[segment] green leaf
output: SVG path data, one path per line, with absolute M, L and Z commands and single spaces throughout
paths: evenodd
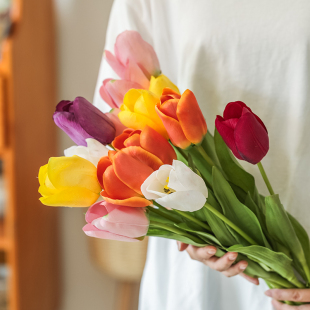
M 239 245 L 235 245 L 227 249 L 228 251 L 241 253 L 245 255 L 249 258 L 264 264 L 279 274 L 286 279 L 293 283 L 296 282 L 296 279 L 292 265 L 292 261 L 289 257 L 282 253 L 275 252 L 265 247 L 253 245 L 253 246 L 244 247 Z
M 229 184 L 218 169 L 215 167 L 213 167 L 213 187 L 215 195 L 223 210 L 224 215 L 236 225 L 244 232 L 254 240 L 260 245 L 265 245 L 265 238 L 263 233 L 259 222 L 254 213 L 247 207 L 240 202 L 237 198 Z M 239 238 L 240 235 L 234 231 L 234 233 L 231 228 L 229 228 L 232 234 L 236 237 L 241 241 L 244 246 L 249 244 L 243 240 Z
M 203 140 L 201 145 L 205 151 L 212 160 L 216 166 L 221 167 L 216 153 L 214 141 L 214 138 L 210 132 L 208 131 Z
M 266 223 L 269 234 L 273 238 L 278 242 L 283 244 L 290 250 L 291 254 L 299 260 L 302 265 L 306 262 L 304 253 L 300 242 L 296 234 L 293 226 L 284 208 L 279 199 L 279 195 L 273 195 L 265 197 L 266 205 Z
M 253 196 L 255 185 L 255 181 L 253 176 L 245 171 L 236 160 L 234 156 L 231 153 L 226 144 L 216 129 L 215 128 L 215 132 L 214 139 L 216 152 L 222 168 L 226 175 L 229 181 L 238 186 L 246 192 L 244 193 L 250 192 Z
M 155 227 L 150 226 L 148 231 L 147 236 L 158 237 L 180 241 L 184 243 L 193 245 L 199 247 L 203 247 L 208 245 L 208 244 L 204 242 L 200 243 L 195 242 L 191 239 L 190 238 L 167 231 L 166 230 Z
M 291 222 L 297 236 L 297 237 L 299 240 L 303 249 L 307 262 L 308 266 L 310 266 L 310 244 L 309 237 L 307 233 L 303 227 L 291 214 L 287 212 L 287 214 Z
M 191 232 L 196 234 L 202 238 L 207 242 L 212 245 L 223 247 L 216 237 L 208 233 L 199 231 L 191 227 L 189 223 L 181 223 L 179 224 L 175 224 L 175 226 L 180 228 L 186 231 Z

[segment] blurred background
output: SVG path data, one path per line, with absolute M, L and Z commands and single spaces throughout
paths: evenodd
M 65 148 L 72 146 L 73 142 L 57 129 L 52 120 L 52 115 L 56 105 L 61 99 L 72 100 L 78 95 L 92 101 L 105 41 L 105 37 L 112 0 L 0 0 L 0 42 L 1 46 L 0 77 L 0 310 L 137 310 L 139 284 L 145 260 L 146 250 L 146 242 L 134 246 L 125 246 L 117 242 L 96 240 L 86 237 L 82 231 L 85 209 L 63 208 L 54 208 L 43 206 L 39 201 L 37 174 L 40 166 L 46 164 L 49 157 L 62 155 Z

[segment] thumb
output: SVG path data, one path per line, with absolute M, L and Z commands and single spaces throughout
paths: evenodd
M 182 251 L 186 250 L 186 249 L 188 246 L 188 244 L 183 243 L 179 241 L 177 241 L 178 250 L 182 252 Z

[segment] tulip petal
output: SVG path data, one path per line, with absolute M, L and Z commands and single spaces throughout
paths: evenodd
M 101 194 L 105 197 L 108 197 L 114 199 L 126 199 L 131 197 L 140 196 L 140 195 L 123 183 L 117 176 L 114 171 L 113 166 L 108 166 L 103 175 L 103 184 L 104 192 Z
M 114 124 L 116 132 L 115 133 L 116 138 L 119 135 L 123 133 L 123 132 L 126 128 L 120 121 L 118 117 L 120 110 L 121 109 L 115 108 L 110 111 L 110 112 L 104 114 L 112 121 L 113 125 Z
M 183 131 L 179 122 L 172 118 L 162 113 L 158 107 L 155 107 L 156 111 L 161 119 L 167 131 L 172 144 L 183 149 L 185 149 L 191 145 L 191 143 L 186 137 L 183 132 Z
M 166 76 L 162 74 L 161 75 L 156 78 L 157 77 L 152 76 L 150 82 L 149 91 L 150 91 L 159 97 L 161 96 L 163 91 L 165 88 L 169 88 L 171 89 L 178 94 L 180 93 L 178 87 L 170 81 L 170 79 Z
M 167 180 L 170 174 L 170 171 L 174 168 L 170 165 L 162 165 L 159 170 L 158 170 L 156 175 L 159 182 L 164 186 L 168 185 L 167 184 Z
M 172 209 L 176 209 L 176 210 L 193 212 L 198 210 L 202 208 L 204 205 L 206 201 L 206 199 L 202 193 L 198 191 L 193 190 L 189 190 L 187 191 L 181 191 L 172 193 L 161 198 L 156 199 L 156 202 L 167 208 Z
M 126 141 L 129 136 L 129 134 L 124 132 L 118 136 L 113 140 L 112 145 L 117 151 L 121 150 L 121 149 L 125 148 L 124 142 Z
M 48 168 L 48 176 L 52 184 L 58 189 L 62 187 L 76 187 L 74 186 L 82 187 L 91 191 L 97 194 L 100 192 L 101 188 L 97 180 L 97 175 L 96 167 L 90 162 L 78 156 L 74 156 L 70 157 L 53 157 L 49 159 Z
M 153 169 L 144 163 L 132 157 L 126 153 L 122 150 L 115 155 L 113 159 L 113 164 L 114 170 L 119 179 L 123 182 L 129 187 L 138 193 L 142 195 L 140 188 L 145 179 L 154 171 Z
M 129 242 L 137 242 L 140 241 L 136 239 L 123 236 L 108 232 L 109 231 L 104 231 L 100 230 L 94 226 L 90 224 L 88 224 L 83 227 L 83 229 L 84 233 L 88 236 L 102 239 L 106 239 L 113 240 Z
M 143 130 L 140 135 L 140 140 L 141 146 L 142 148 L 160 158 L 163 163 L 166 164 L 171 165 L 173 160 L 178 158 L 173 148 L 167 140 L 160 134 L 155 130 L 152 128 L 148 126 L 146 126 Z
M 113 199 L 109 197 L 104 197 L 105 201 L 112 204 L 116 204 L 121 206 L 136 207 L 140 208 L 145 207 L 152 205 L 152 202 L 144 198 L 140 197 L 129 197 L 131 198 L 121 200 L 117 199 Z
M 92 221 L 100 217 L 106 216 L 108 213 L 107 208 L 106 210 L 105 203 L 107 202 L 101 201 L 98 202 L 93 204 L 87 211 L 85 217 L 86 222 L 90 224 L 92 223 Z
M 125 95 L 124 97 L 123 104 L 121 107 L 121 111 L 123 106 L 124 109 L 124 106 L 127 107 L 127 111 L 131 111 L 132 112 L 134 111 L 134 107 L 136 102 L 141 95 L 143 90 L 139 89 L 130 89 Z
M 134 146 L 141 146 L 140 143 L 140 134 L 133 134 L 124 141 L 124 145 L 127 147 Z
M 125 78 L 125 66 L 121 63 L 119 61 L 110 51 L 106 50 L 105 49 L 104 55 L 107 62 L 119 77 L 123 79 Z
M 44 205 L 53 206 L 57 206 L 78 207 L 88 207 L 94 203 L 99 198 L 99 194 L 97 194 L 90 190 L 83 187 L 75 186 L 73 187 L 63 187 L 60 189 L 53 195 L 42 197 L 41 196 L 40 200 Z
M 158 197 L 162 197 L 156 193 L 159 192 L 160 192 L 163 187 L 163 186 L 157 179 L 157 171 L 154 171 L 143 183 L 141 186 L 141 191 L 143 195 L 145 198 L 150 200 L 160 198 Z M 154 183 L 155 183 L 155 191 L 152 187 L 151 191 L 149 187 Z
M 117 97 L 115 102 L 115 99 L 113 99 L 111 94 L 110 94 L 108 89 L 107 88 L 107 84 L 113 79 L 105 79 L 103 82 L 102 86 L 100 87 L 99 92 L 101 97 L 112 109 L 114 108 L 118 108 L 119 106 L 117 103 L 119 102 Z M 122 104 L 122 103 L 123 102 L 119 103 Z
M 173 118 L 178 121 L 177 113 L 176 113 L 179 100 L 180 99 L 171 99 L 167 100 L 161 105 L 160 110 L 166 115 L 172 118 Z
M 133 82 L 136 84 L 143 86 L 137 88 L 148 89 L 149 87 L 149 85 L 150 83 L 148 79 L 144 74 L 140 67 L 135 63 L 130 60 L 129 60 L 125 69 L 125 79 Z
M 207 199 L 208 195 L 208 190 L 204 181 L 200 176 L 195 173 L 187 166 L 182 162 L 177 160 L 173 160 L 173 166 L 174 170 L 171 170 L 169 177 L 169 181 L 168 186 L 169 187 L 177 191 L 180 190 L 185 190 L 183 189 L 174 188 L 180 185 L 187 190 L 195 190 L 201 192 Z
M 182 95 L 179 101 L 177 109 L 177 116 L 182 129 L 183 129 L 184 134 L 189 141 L 194 144 L 199 144 L 207 132 L 207 125 L 203 115 L 197 101 L 195 96 L 192 91 L 186 90 Z
M 251 112 L 247 111 L 241 116 L 235 129 L 234 134 L 236 146 L 239 153 L 243 159 L 253 164 L 256 164 L 262 160 L 262 159 L 267 153 L 269 149 L 269 139 L 268 134 L 265 129 Z
M 112 165 L 112 163 L 108 156 L 105 156 L 100 159 L 97 166 L 97 178 L 102 188 L 103 188 L 103 175 L 105 171 L 108 167 Z
M 231 102 L 227 104 L 223 113 L 223 117 L 225 120 L 233 118 L 239 119 L 241 117 L 242 113 L 243 107 L 246 107 L 245 103 L 244 103 L 240 101 L 235 101 L 237 102 Z
M 219 133 L 223 139 L 224 141 L 233 153 L 235 157 L 242 160 L 243 159 L 240 155 L 237 149 L 235 141 L 234 130 L 232 126 L 231 122 L 226 123 L 226 122 L 222 117 L 218 115 L 216 118 L 215 123 L 216 128 Z
M 129 155 L 133 158 L 145 164 L 150 167 L 154 170 L 158 170 L 163 163 L 158 157 L 151 153 L 145 150 L 138 146 L 130 146 L 126 148 L 121 151 Z
M 158 59 L 153 47 L 148 43 L 142 39 L 141 35 L 136 31 L 124 31 L 116 37 L 116 42 L 114 48 L 116 57 L 123 65 L 127 64 L 129 60 L 139 65 L 145 76 L 149 79 L 152 75 L 156 76 L 160 74 L 160 68 Z

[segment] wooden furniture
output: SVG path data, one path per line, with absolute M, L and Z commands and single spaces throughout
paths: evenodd
M 12 32 L 9 37 L 4 43 L 0 65 L 0 158 L 3 162 L 7 198 L 5 214 L 0 223 L 0 251 L 4 252 L 6 261 L 9 267 L 8 310 L 58 310 L 59 292 L 59 286 L 57 234 L 57 209 L 42 205 L 39 201 L 37 173 L 40 166 L 46 163 L 49 157 L 56 155 L 56 127 L 53 123 L 52 116 L 56 101 L 55 46 L 52 0 L 15 0 L 12 14 L 13 24 Z

